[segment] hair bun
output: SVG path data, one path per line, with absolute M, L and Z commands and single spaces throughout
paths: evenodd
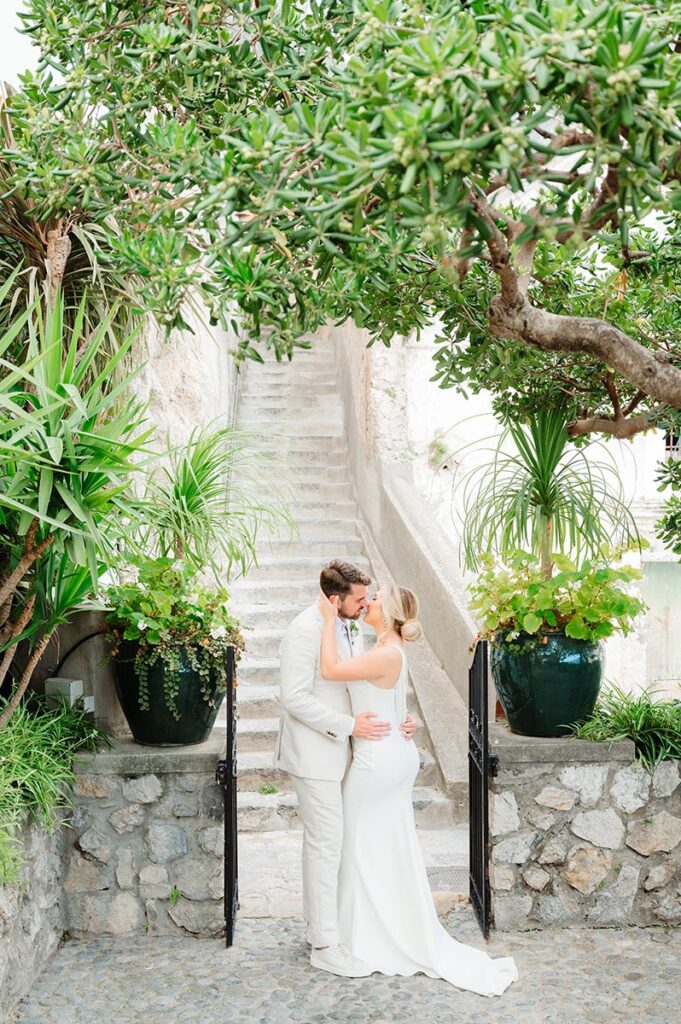
M 400 637 L 406 642 L 410 642 L 417 641 L 423 634 L 423 630 L 419 620 L 414 618 L 405 621 L 400 628 Z

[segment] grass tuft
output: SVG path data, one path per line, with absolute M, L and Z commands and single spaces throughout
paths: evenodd
M 631 739 L 635 744 L 637 756 L 651 773 L 661 761 L 681 759 L 681 700 L 655 700 L 654 691 L 646 690 L 636 694 L 629 694 L 614 685 L 602 692 L 592 715 L 581 725 L 574 729 L 575 735 L 586 740 L 615 742 L 624 739 Z
M 81 704 L 71 705 L 62 699 L 56 707 L 47 708 L 43 698 L 34 697 L 19 706 L 0 733 L 0 885 L 18 880 L 21 863 L 21 852 L 18 836 L 21 826 L 27 821 L 39 822 L 49 831 L 64 820 L 57 812 L 72 805 L 70 789 L 73 779 L 73 765 L 79 751 L 95 751 L 101 742 L 110 745 L 107 734 L 93 723 Z

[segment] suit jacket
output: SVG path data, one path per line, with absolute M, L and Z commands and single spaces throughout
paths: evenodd
M 282 712 L 274 757 L 274 766 L 300 777 L 340 782 L 346 770 L 350 753 L 349 738 L 354 727 L 349 695 L 345 683 L 326 680 L 320 674 L 320 651 L 323 619 L 316 602 L 297 616 L 286 631 L 280 647 L 280 697 Z M 337 648 L 340 659 L 361 653 L 363 646 L 361 630 L 355 637 L 350 648 L 341 630 L 337 628 Z

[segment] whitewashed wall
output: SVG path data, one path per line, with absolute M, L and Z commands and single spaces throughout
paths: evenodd
M 218 421 L 225 426 L 236 375 L 236 367 L 229 351 L 235 343 L 231 335 L 220 328 L 209 326 L 207 321 L 194 316 L 192 323 L 194 331 L 173 331 L 168 339 L 154 321 L 149 321 L 137 350 L 138 358 L 145 364 L 134 388 L 141 400 L 149 402 L 149 420 L 157 429 L 157 448 L 162 448 L 167 432 L 172 444 L 185 441 L 193 429 Z

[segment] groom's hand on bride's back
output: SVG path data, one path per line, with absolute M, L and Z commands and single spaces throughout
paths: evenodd
M 376 712 L 366 712 L 359 715 L 355 716 L 355 726 L 351 736 L 361 739 L 378 740 L 385 738 L 390 733 L 391 729 L 390 723 L 381 721 L 371 721 L 377 718 Z

